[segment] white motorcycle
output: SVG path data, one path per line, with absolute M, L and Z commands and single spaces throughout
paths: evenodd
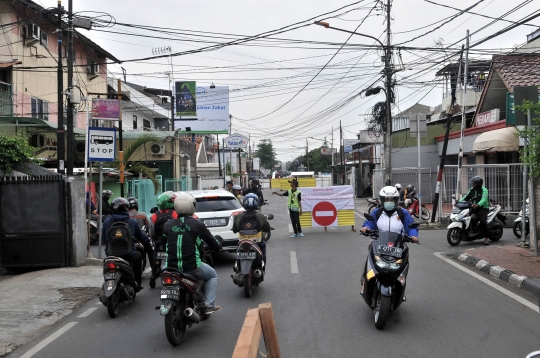
M 523 215 L 522 210 L 520 210 L 519 215 L 519 216 L 514 222 L 513 231 L 514 235 L 518 238 L 521 238 L 522 226 L 522 219 Z M 525 236 L 526 238 L 529 234 L 529 200 L 527 197 L 526 201 L 525 228 Z
M 478 229 L 479 223 L 478 215 L 474 212 L 471 212 L 472 204 L 471 202 L 457 202 L 449 219 L 452 221 L 448 227 L 447 240 L 451 246 L 455 246 L 459 245 L 461 241 L 471 241 L 481 239 L 483 239 Z M 489 208 L 489 212 L 487 218 L 487 224 L 489 232 L 489 239 L 492 241 L 497 241 L 502 237 L 503 231 L 503 225 L 505 224 L 506 216 L 500 213 L 501 207 L 500 205 L 494 205 Z

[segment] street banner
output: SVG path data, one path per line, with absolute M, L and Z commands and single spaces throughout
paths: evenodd
M 352 146 L 360 142 L 360 140 L 356 139 L 344 139 L 343 142 L 343 152 L 345 153 L 349 153 L 353 152 L 353 150 Z
M 196 83 L 195 81 L 176 81 L 175 84 L 175 98 L 176 116 L 197 116 L 196 105 L 197 96 Z
M 229 86 L 215 86 L 215 89 L 208 86 L 196 86 L 196 113 L 188 115 L 180 112 L 178 106 L 178 100 L 175 100 L 176 112 L 174 124 L 175 129 L 181 133 L 200 134 L 229 134 Z M 184 116 L 188 118 L 179 118 Z M 186 128 L 190 129 L 188 132 Z
M 350 211 L 354 212 L 354 191 L 352 186 L 348 185 L 342 186 L 318 187 L 303 188 L 299 188 L 301 192 L 302 209 L 305 214 L 311 214 L 311 227 L 343 226 L 352 224 L 350 222 L 340 223 L 338 217 L 342 211 Z
M 118 120 L 120 115 L 120 101 L 113 99 L 100 99 L 92 98 L 92 119 Z

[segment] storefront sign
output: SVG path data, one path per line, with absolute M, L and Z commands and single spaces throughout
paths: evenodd
M 476 127 L 480 127 L 488 125 L 496 122 L 499 121 L 500 117 L 500 109 L 493 109 L 493 110 L 477 114 L 476 117 Z

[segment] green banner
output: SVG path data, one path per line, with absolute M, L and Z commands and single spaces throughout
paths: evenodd
M 175 98 L 176 116 L 197 116 L 196 105 L 196 81 L 176 81 L 175 84 Z

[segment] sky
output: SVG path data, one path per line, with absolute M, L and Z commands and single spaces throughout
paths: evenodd
M 200 85 L 229 86 L 233 133 L 249 134 L 254 144 L 263 139 L 272 139 L 279 160 L 287 161 L 306 153 L 306 143 L 309 150 L 320 147 L 325 139 L 339 147 L 341 123 L 343 139 L 355 139 L 359 130 L 366 129 L 366 120 L 374 104 L 385 100 L 384 93 L 368 97 L 359 93 L 370 86 L 384 85 L 381 76 L 383 50 L 372 47 L 376 42 L 372 39 L 314 25 L 312 18 L 328 22 L 331 26 L 372 36 L 386 44 L 386 25 L 384 8 L 380 1 L 320 0 L 197 1 L 167 0 L 156 2 L 137 0 L 124 1 L 114 0 L 73 0 L 74 13 L 89 11 L 108 13 L 115 19 L 109 26 L 80 31 L 122 61 L 127 74 L 127 81 L 153 88 L 169 88 L 170 58 L 128 62 L 128 60 L 151 57 L 156 49 L 170 46 L 173 53 L 183 53 L 172 58 L 173 80 L 194 80 Z M 456 53 L 465 41 L 466 30 L 470 31 L 472 44 L 512 24 L 483 17 L 470 12 L 511 21 L 519 21 L 540 11 L 537 0 L 393 0 L 391 10 L 391 42 L 401 50 L 394 51 L 393 59 L 396 69 L 396 102 L 391 111 L 396 114 L 417 103 L 433 106 L 441 104 L 443 93 L 442 83 L 435 76 L 436 70 L 449 63 L 448 56 Z M 529 22 L 532 26 L 521 25 L 472 49 L 469 59 L 488 59 L 493 54 L 504 53 L 526 42 L 526 36 L 540 27 L 540 17 Z M 195 53 L 186 52 L 279 29 L 289 30 L 266 38 Z M 123 77 L 120 65 L 109 65 L 109 77 Z M 56 7 L 58 0 L 33 0 L 45 7 Z M 107 21 L 110 16 L 94 13 L 83 13 Z M 155 31 L 148 31 L 122 24 L 145 26 Z M 469 13 L 457 14 L 474 5 Z M 437 5 L 432 2 L 456 8 L 460 10 Z M 64 0 L 62 4 L 67 10 L 68 2 Z

